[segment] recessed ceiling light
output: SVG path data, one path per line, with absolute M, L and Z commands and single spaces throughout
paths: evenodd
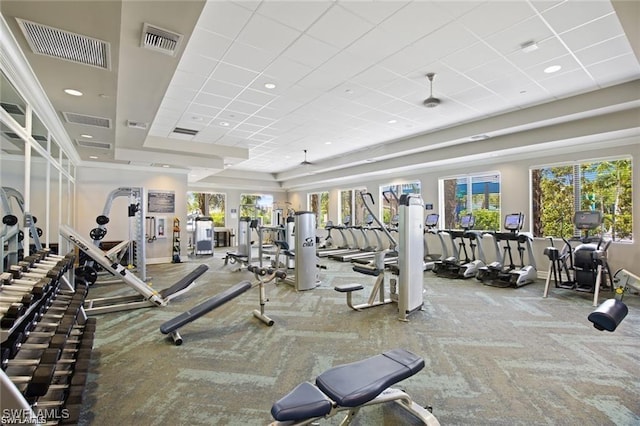
M 277 86 L 273 83 L 265 83 L 264 86 L 265 88 L 269 89 L 273 89 Z
M 164 168 L 168 168 L 171 167 L 167 164 L 163 164 L 162 167 Z
M 193 121 L 197 121 L 199 122 L 203 121 L 203 118 L 198 116 L 193 116 L 192 119 Z
M 326 140 L 325 145 L 330 145 L 333 143 L 331 141 L 327 141 Z
M 489 138 L 489 135 L 484 134 L 480 134 L 478 135 L 474 135 L 469 138 L 472 140 L 485 140 Z
M 346 89 L 345 92 L 347 94 L 352 94 L 355 92 L 351 89 Z
M 81 96 L 84 94 L 80 91 L 75 89 L 67 88 L 68 89 L 64 89 L 64 92 L 72 96 Z
M 227 122 L 222 121 L 224 122 L 222 122 L 218 123 L 222 126 L 227 127 L 231 124 Z
M 99 94 L 99 98 L 100 97 L 104 99 L 108 99 L 109 97 L 109 95 L 105 94 Z
M 89 134 L 81 134 L 80 136 L 84 138 L 88 138 L 89 139 L 93 138 L 93 136 Z
M 98 159 L 98 157 L 93 155 L 88 157 L 91 159 Z
M 559 65 L 555 65 L 545 68 L 544 71 L 546 73 L 554 73 L 560 70 L 561 68 L 561 66 Z
M 388 124 L 393 124 L 397 123 L 397 120 L 393 119 L 392 119 L 388 121 Z

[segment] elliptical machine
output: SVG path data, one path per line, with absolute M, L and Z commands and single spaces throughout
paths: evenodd
M 531 244 L 533 237 L 528 233 L 524 232 L 520 232 L 524 222 L 524 213 L 513 213 L 505 216 L 504 225 L 504 229 L 508 232 L 494 232 L 490 233 L 494 238 L 498 260 L 478 269 L 476 277 L 481 282 L 486 285 L 505 288 L 508 287 L 519 287 L 534 282 L 537 278 L 537 272 Z M 515 241 L 520 264 L 516 265 L 514 262 L 511 244 L 511 241 Z M 528 255 L 528 265 L 524 264 L 524 254 L 526 251 Z M 505 242 L 502 253 L 500 253 L 500 244 L 501 240 Z
M 553 241 L 551 237 L 551 246 L 544 249 L 544 254 L 551 260 L 545 286 L 543 297 L 547 297 L 549 292 L 551 277 L 553 275 L 555 287 L 594 294 L 593 306 L 597 306 L 600 288 L 613 291 L 613 281 L 607 260 L 607 251 L 611 241 L 604 241 L 601 236 L 589 235 L 590 231 L 596 230 L 602 224 L 602 214 L 598 211 L 577 211 L 574 215 L 573 225 L 584 235 L 568 239 L 562 238 L 565 244 L 561 251 L 553 245 Z M 570 243 L 579 243 L 575 248 Z M 563 281 L 563 272 L 566 279 Z M 604 280 L 601 279 L 604 273 Z
M 459 276 L 460 269 L 463 264 L 470 263 L 472 260 L 469 255 L 464 239 L 466 234 L 475 224 L 475 218 L 471 213 L 460 217 L 459 229 L 451 229 L 440 231 L 440 234 L 449 236 L 453 255 L 440 260 L 435 261 L 432 269 L 435 274 L 442 277 L 455 278 Z

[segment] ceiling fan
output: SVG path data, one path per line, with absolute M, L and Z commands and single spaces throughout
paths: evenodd
M 433 80 L 435 76 L 435 73 L 427 73 L 426 76 L 428 79 L 430 83 L 430 94 L 428 98 L 423 101 L 423 105 L 428 108 L 432 108 L 438 106 L 441 102 L 439 98 L 433 97 Z
M 305 166 L 309 166 L 313 164 L 314 163 L 310 163 L 312 162 L 307 161 L 307 149 L 303 150 L 304 154 L 304 161 L 301 162 L 300 165 Z

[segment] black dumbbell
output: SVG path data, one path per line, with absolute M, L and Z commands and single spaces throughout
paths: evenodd
M 27 306 L 31 304 L 34 300 L 34 296 L 30 293 L 13 293 L 5 294 L 4 288 L 0 295 L 0 305 L 5 305 L 15 303 L 20 303 Z

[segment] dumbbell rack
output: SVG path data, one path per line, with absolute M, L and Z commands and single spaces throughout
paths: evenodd
M 88 319 L 83 308 L 88 288 L 87 284 L 81 280 L 72 285 L 75 257 L 72 253 L 65 256 L 55 255 L 45 248 L 9 267 L 8 272 L 0 275 L 1 284 L 0 293 L 1 324 L 0 337 L 1 343 L 0 400 L 3 411 L 3 422 L 16 423 L 77 424 L 92 350 L 96 319 Z

